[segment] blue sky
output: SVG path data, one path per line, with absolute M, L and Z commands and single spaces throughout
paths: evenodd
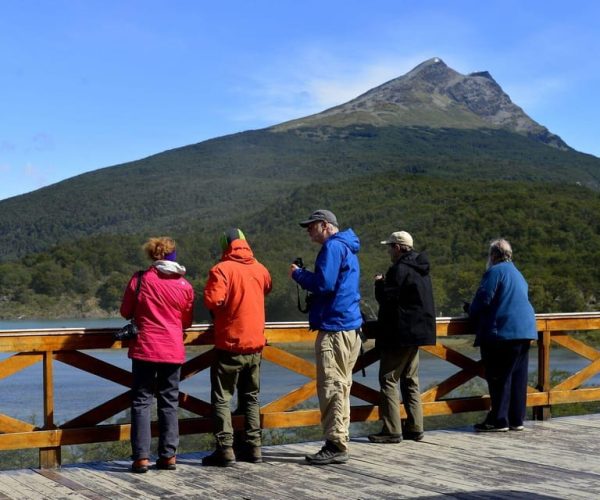
M 84 172 L 145 157 L 165 150 L 240 131 L 265 127 L 335 106 L 404 73 L 428 58 L 439 57 L 460 73 L 488 70 L 518 106 L 577 150 L 600 156 L 599 126 L 600 50 L 600 2 L 540 0 L 519 1 L 347 0 L 241 0 L 216 2 L 177 0 L 4 0 L 0 1 L 0 199 L 18 195 Z

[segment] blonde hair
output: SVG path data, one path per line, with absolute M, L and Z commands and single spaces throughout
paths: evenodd
M 169 237 L 164 236 L 162 237 L 155 237 L 151 238 L 144 244 L 143 249 L 147 255 L 151 260 L 163 260 L 166 255 L 172 252 L 176 249 L 176 244 L 174 240 Z

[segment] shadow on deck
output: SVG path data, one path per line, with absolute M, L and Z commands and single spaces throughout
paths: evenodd
M 264 464 L 239 463 L 229 468 L 208 468 L 200 466 L 203 453 L 180 455 L 176 471 L 150 470 L 147 474 L 137 475 L 128 472 L 129 462 L 118 461 L 71 465 L 55 470 L 21 470 L 0 472 L 0 499 L 47 498 L 83 499 L 226 498 L 262 499 L 387 498 L 453 498 L 464 499 L 517 498 L 539 499 L 548 498 L 598 498 L 600 494 L 600 414 L 559 418 L 543 422 L 527 422 L 524 432 L 476 434 L 467 428 L 430 431 L 422 442 L 404 442 L 400 444 L 372 444 L 362 437 L 351 441 L 351 459 L 347 464 L 316 467 L 305 464 L 304 455 L 316 451 L 322 443 L 304 443 L 264 447 Z

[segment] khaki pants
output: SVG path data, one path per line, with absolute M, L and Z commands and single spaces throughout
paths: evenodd
M 407 419 L 405 429 L 410 432 L 423 432 L 423 416 L 419 386 L 418 374 L 419 360 L 419 349 L 415 345 L 403 348 L 382 350 L 380 355 L 379 381 L 381 386 L 380 401 L 380 417 L 383 423 L 382 433 L 402 435 L 398 389 L 398 382 L 400 382 L 400 390 L 407 415 Z
M 319 401 L 324 439 L 331 441 L 341 450 L 347 450 L 347 443 L 349 439 L 350 409 L 350 390 L 352 383 L 352 370 L 360 352 L 361 340 L 356 330 L 334 332 L 328 331 L 319 331 L 315 344 L 315 354 L 317 366 L 317 392 Z

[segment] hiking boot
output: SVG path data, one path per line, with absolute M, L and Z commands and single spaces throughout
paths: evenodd
M 507 427 L 498 427 L 488 423 L 484 422 L 482 423 L 478 423 L 473 426 L 475 431 L 478 432 L 506 432 L 510 429 Z
M 145 473 L 148 471 L 149 465 L 149 460 L 145 458 L 143 459 L 138 459 L 133 462 L 131 468 L 131 472 L 136 473 Z
M 424 434 L 423 432 L 413 431 L 404 431 L 402 437 L 406 440 L 420 441 L 424 439 Z
M 213 466 L 226 467 L 231 466 L 235 464 L 236 460 L 232 447 L 219 447 L 210 455 L 203 457 L 202 462 L 202 466 Z
M 156 465 L 157 469 L 162 470 L 176 470 L 176 456 L 172 456 L 167 458 L 161 457 L 157 460 Z
M 332 441 L 326 441 L 326 442 L 319 452 L 311 455 L 306 455 L 305 459 L 309 464 L 314 465 L 341 464 L 347 462 L 349 458 L 348 452 L 340 450 Z
M 509 425 L 509 430 L 514 431 L 522 431 L 524 430 L 524 426 L 523 425 L 519 425 L 515 426 L 511 425 L 510 427 Z
M 263 463 L 261 448 L 260 446 L 254 446 L 246 445 L 237 449 L 235 454 L 237 461 L 247 462 L 252 463 Z
M 369 441 L 375 443 L 400 443 L 403 436 L 398 434 L 389 434 L 381 432 L 380 433 L 368 435 Z

